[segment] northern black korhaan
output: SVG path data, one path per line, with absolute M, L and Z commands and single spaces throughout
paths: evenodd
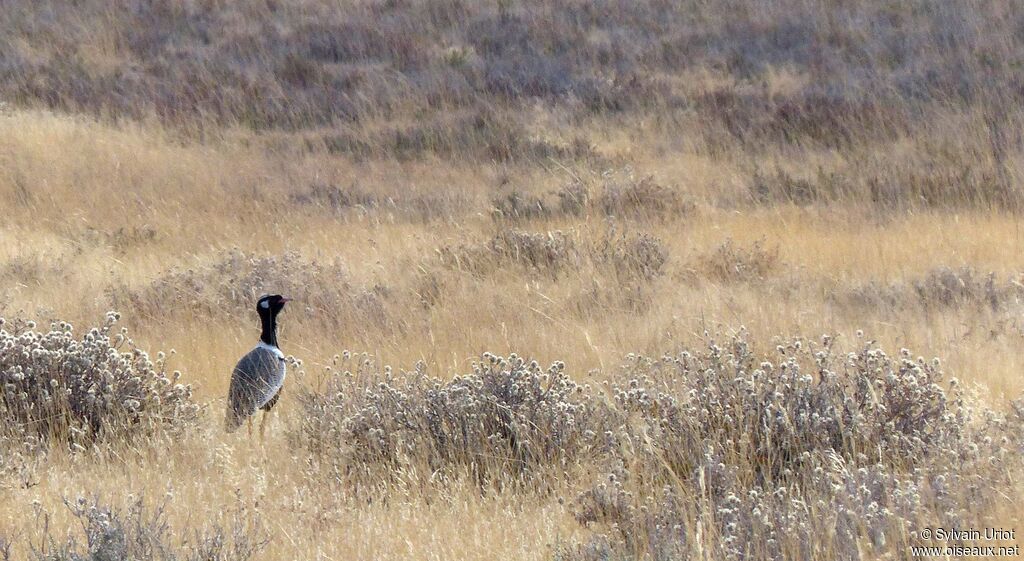
M 244 420 L 248 422 L 249 434 L 252 435 L 252 416 L 261 408 L 264 412 L 260 427 L 260 436 L 263 437 L 267 416 L 270 410 L 279 400 L 286 374 L 285 356 L 278 346 L 277 335 L 277 316 L 284 308 L 289 299 L 279 295 L 265 295 L 258 300 L 256 306 L 262 325 L 262 331 L 259 344 L 239 360 L 232 373 L 228 397 L 225 425 L 227 432 L 233 432 L 239 428 Z

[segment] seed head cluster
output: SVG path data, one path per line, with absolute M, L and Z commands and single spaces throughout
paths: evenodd
M 134 344 L 124 328 L 117 330 L 115 326 L 120 314 L 109 312 L 102 325 L 90 329 L 79 338 L 68 322 L 53 322 L 48 330 L 38 330 L 34 322 L 0 320 L 0 415 L 4 428 L 4 438 L 21 443 L 29 452 L 48 443 L 64 442 L 76 451 L 100 438 L 115 439 L 134 438 L 149 434 L 158 429 L 178 428 L 196 419 L 200 407 L 193 402 L 191 385 L 179 383 L 180 372 L 167 372 L 167 355 L 159 353 L 155 359 Z
M 422 365 L 411 371 L 395 374 L 387 366 L 382 373 L 365 354 L 341 360 L 339 373 L 330 375 L 323 391 L 302 394 L 303 416 L 300 439 L 319 461 L 350 474 L 354 483 L 384 479 L 426 467 L 435 476 L 457 475 L 466 469 L 483 483 L 503 484 L 533 478 L 540 471 L 578 461 L 593 440 L 590 397 L 564 373 L 564 364 L 557 362 L 546 368 L 513 354 L 507 358 L 485 353 L 469 374 L 446 381 L 428 375 Z
M 655 558 L 675 558 L 712 543 L 717 558 L 813 559 L 820 551 L 831 551 L 843 558 L 898 553 L 917 538 L 915 531 L 927 523 L 961 527 L 971 523 L 983 502 L 991 505 L 1021 472 L 1020 411 L 1006 417 L 982 407 L 953 380 L 945 381 L 938 361 L 927 361 L 903 349 L 894 357 L 861 340 L 853 350 L 840 352 L 831 336 L 816 344 L 799 339 L 779 344 L 774 353 L 758 357 L 742 333 L 721 345 L 711 341 L 701 353 L 682 352 L 653 359 L 633 355 L 608 383 L 612 423 L 607 428 L 618 453 L 598 459 L 610 473 L 577 499 L 577 520 L 598 532 L 594 539 L 566 550 L 567 557 L 602 560 L 623 552 Z
M 671 353 L 658 358 L 630 355 L 614 372 L 592 373 L 594 384 L 574 382 L 560 361 L 547 368 L 514 354 L 504 358 L 485 352 L 469 373 L 446 380 L 428 375 L 421 366 L 409 372 L 380 371 L 367 355 L 351 355 L 327 374 L 319 390 L 302 395 L 303 418 L 298 443 L 339 482 L 361 488 L 385 481 L 422 482 L 468 473 L 486 487 L 528 482 L 531 492 L 551 490 L 567 482 L 590 481 L 571 505 L 578 522 L 593 531 L 593 538 L 564 547 L 565 558 L 604 559 L 625 556 L 673 558 L 710 546 L 719 558 L 809 559 L 823 550 L 854 558 L 862 550 L 886 555 L 917 538 L 913 533 L 924 521 L 958 527 L 972 522 L 980 503 L 993 503 L 1020 473 L 1024 401 L 1008 416 L 979 406 L 971 393 L 943 375 L 939 362 L 915 357 L 906 349 L 891 355 L 859 337 L 849 350 L 839 350 L 835 337 L 781 341 L 772 352 L 755 352 L 743 332 L 720 343 L 709 335 L 704 349 Z

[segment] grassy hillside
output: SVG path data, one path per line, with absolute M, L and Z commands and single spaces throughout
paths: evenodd
M 1024 389 L 1022 206 L 1024 11 L 1016 2 L 569 2 L 353 1 L 0 2 L 0 314 L 9 346 L 1 346 L 0 559 L 57 559 L 102 538 L 112 519 L 126 527 L 124 553 L 159 560 L 130 544 L 161 543 L 183 559 L 512 559 L 905 557 L 924 526 L 1011 527 L 1020 520 L 1021 393 Z M 59 367 L 37 345 L 67 345 L 67 361 L 111 309 L 139 347 L 162 359 L 132 366 L 158 390 L 176 369 L 200 412 L 181 420 L 145 400 L 103 421 L 146 437 L 107 436 L 41 394 L 51 376 L 78 404 L 79 379 L 119 380 L 128 367 Z M 255 297 L 275 291 L 297 298 L 282 315 L 281 348 L 297 359 L 265 444 L 220 430 L 230 368 L 257 340 Z M 44 335 L 51 321 L 72 323 L 72 336 Z

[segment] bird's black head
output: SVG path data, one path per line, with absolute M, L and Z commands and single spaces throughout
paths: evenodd
M 284 309 L 285 305 L 290 299 L 277 294 L 272 295 L 265 295 L 259 298 L 257 302 L 257 310 L 261 318 L 266 317 L 275 317 L 278 313 Z
M 277 329 L 276 317 L 283 309 L 285 305 L 290 299 L 277 294 L 262 296 L 257 302 L 256 308 L 262 324 L 261 341 L 269 345 L 276 347 L 278 346 L 276 333 Z

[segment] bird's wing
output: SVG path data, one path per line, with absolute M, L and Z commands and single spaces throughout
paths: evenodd
M 286 372 L 285 363 L 280 352 L 266 346 L 258 346 L 241 358 L 233 370 L 229 394 L 229 408 L 240 418 L 251 415 L 275 396 L 283 384 Z

